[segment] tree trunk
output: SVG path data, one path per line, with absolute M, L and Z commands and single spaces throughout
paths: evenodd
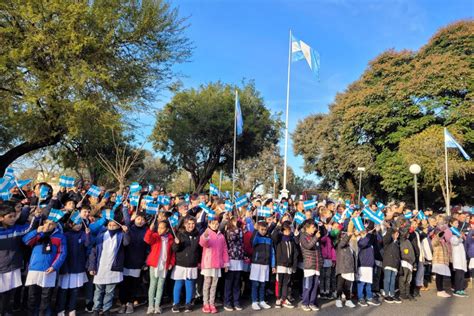
M 57 135 L 35 142 L 25 142 L 9 150 L 2 155 L 0 155 L 0 176 L 3 176 L 7 167 L 18 158 L 26 154 L 38 149 L 57 144 L 61 139 L 62 135 L 58 133 Z

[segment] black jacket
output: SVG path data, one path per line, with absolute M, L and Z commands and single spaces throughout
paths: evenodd
M 281 226 L 276 226 L 273 231 L 271 235 L 275 247 L 276 257 L 276 266 L 281 266 L 296 269 L 298 261 L 298 254 L 296 244 L 293 236 L 290 237 L 289 240 L 283 241 L 283 235 L 281 231 Z
M 353 252 L 350 248 L 349 242 L 352 236 L 346 235 L 342 236 L 337 246 L 336 275 L 347 273 L 356 273 L 356 267 L 355 256 Z
M 133 223 L 129 228 L 130 243 L 124 248 L 125 254 L 124 267 L 128 269 L 141 269 L 145 264 L 146 258 L 148 254 L 149 250 L 149 246 L 144 240 L 144 238 L 147 228 L 145 225 L 141 227 L 135 226 Z
M 196 228 L 194 231 L 190 233 L 186 231 L 178 232 L 176 237 L 180 240 L 179 244 L 173 243 L 172 247 L 172 251 L 175 252 L 176 264 L 177 266 L 188 267 L 197 267 L 200 261 L 201 257 L 201 252 L 202 250 L 199 244 L 199 233 Z
M 393 240 L 392 236 L 393 230 L 389 228 L 386 233 L 383 237 L 384 250 L 383 263 L 383 268 L 390 267 L 398 270 L 400 265 L 401 258 L 400 257 L 400 246 L 398 240 Z

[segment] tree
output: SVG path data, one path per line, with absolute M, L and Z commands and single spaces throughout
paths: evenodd
M 295 152 L 303 156 L 305 163 L 305 170 L 323 178 L 324 183 L 334 185 L 338 182 L 343 190 L 352 187 L 357 187 L 357 167 L 365 167 L 364 179 L 364 190 L 373 193 L 376 197 L 384 199 L 391 197 L 402 198 L 412 184 L 404 159 L 399 150 L 401 142 L 424 131 L 432 125 L 453 126 L 463 135 L 465 148 L 470 153 L 474 148 L 474 105 L 472 98 L 474 83 L 472 79 L 472 42 L 474 38 L 474 21 L 459 21 L 440 30 L 418 52 L 389 50 L 376 57 L 357 81 L 349 85 L 345 91 L 338 94 L 329 108 L 329 113 L 312 115 L 299 122 L 293 138 Z
M 144 157 L 139 168 L 137 168 L 134 172 L 130 174 L 129 179 L 134 179 L 142 183 L 156 185 L 160 187 L 167 187 L 170 182 L 173 175 L 169 167 L 165 164 L 158 158 L 153 156 L 151 152 L 145 149 L 143 152 Z
M 164 154 L 163 161 L 174 168 L 182 168 L 191 174 L 195 191 L 200 192 L 208 182 L 215 170 L 221 167 L 231 170 L 233 153 L 234 118 L 235 91 L 239 90 L 239 96 L 244 122 L 243 134 L 238 137 L 236 155 L 239 160 L 254 156 L 267 146 L 277 143 L 281 122 L 273 116 L 265 106 L 262 98 L 252 82 L 247 84 L 240 88 L 236 86 L 219 82 L 201 86 L 197 89 L 186 90 L 178 93 L 172 99 L 162 110 L 158 111 L 155 125 L 151 138 L 154 148 Z
M 190 54 L 189 42 L 183 35 L 184 21 L 178 17 L 178 12 L 164 1 L 148 0 L 118 0 L 114 1 L 102 0 L 89 1 L 55 0 L 48 1 L 34 0 L 9 0 L 0 2 L 0 27 L 2 44 L 0 48 L 0 112 L 0 176 L 4 173 L 5 168 L 20 156 L 38 149 L 57 144 L 64 139 L 81 139 L 86 129 L 91 126 L 100 126 L 118 130 L 131 123 L 127 114 L 137 110 L 146 110 L 158 89 L 169 83 L 172 75 L 171 66 L 175 63 L 185 61 Z

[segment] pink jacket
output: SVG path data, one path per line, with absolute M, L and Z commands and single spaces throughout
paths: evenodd
M 219 268 L 224 268 L 229 266 L 229 261 L 227 245 L 225 239 L 224 235 L 218 231 L 217 233 L 209 229 L 207 231 L 209 235 L 207 239 L 204 236 L 205 233 L 201 235 L 199 243 L 203 248 L 202 252 L 201 269 Z

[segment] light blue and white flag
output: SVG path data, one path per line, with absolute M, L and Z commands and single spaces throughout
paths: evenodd
M 418 219 L 422 220 L 426 220 L 427 218 L 427 217 L 422 210 L 419 210 L 417 216 Z
M 4 176 L 6 177 L 0 178 L 0 192 L 7 192 L 7 193 L 16 185 L 15 180 L 14 178 L 8 176 Z
M 114 219 L 114 211 L 113 211 L 109 209 L 105 210 L 103 210 L 102 213 L 102 217 L 109 221 L 113 221 Z
M 154 199 L 152 196 L 146 195 L 148 196 L 144 196 L 143 199 L 144 199 L 146 203 L 153 203 Z
M 219 195 L 219 190 L 217 186 L 212 183 L 210 185 L 209 191 L 210 195 Z
M 317 205 L 317 201 L 315 200 L 307 200 L 309 201 L 304 201 L 303 205 L 305 210 L 309 210 L 315 208 Z
M 237 208 L 244 207 L 242 206 L 248 205 L 248 199 L 246 195 L 244 195 L 236 199 L 235 204 Z
M 238 94 L 236 91 L 235 104 L 235 120 L 237 136 L 240 136 L 243 132 L 243 120 L 242 113 L 239 99 Z
M 44 200 L 48 198 L 49 192 L 49 187 L 45 185 L 42 185 L 40 188 L 39 196 L 39 200 Z
M 80 224 L 82 222 L 82 218 L 80 217 L 80 213 L 77 211 L 75 211 L 70 217 L 71 222 L 76 225 Z
M 21 190 L 21 188 L 22 188 L 32 182 L 32 179 L 26 179 L 24 180 L 17 180 L 16 183 L 17 187 Z
M 406 219 L 409 219 L 413 217 L 413 212 L 410 211 L 410 212 L 405 213 L 404 216 Z
M 370 201 L 365 197 L 363 197 L 362 196 L 361 201 L 365 206 L 369 205 Z
M 171 226 L 171 227 L 175 228 L 174 227 L 178 226 L 179 220 L 179 215 L 176 211 L 172 216 L 168 219 Z
M 291 53 L 291 58 L 292 62 L 296 62 L 305 58 L 311 70 L 319 77 L 320 62 L 320 58 L 318 52 L 314 50 L 308 45 L 304 42 L 295 38 L 292 34 Z
M 454 227 L 451 227 L 450 229 L 452 233 L 458 237 L 461 237 L 461 234 L 458 228 Z
M 66 175 L 61 175 L 59 181 L 59 185 L 60 187 L 69 188 L 73 187 L 75 182 L 75 178 L 74 177 L 64 176 Z
M 148 194 L 150 194 L 154 189 L 154 185 L 150 184 L 148 186 Z
M 136 182 L 133 182 L 130 186 L 130 192 L 131 194 L 141 191 L 142 188 L 140 184 Z
M 3 191 L 5 192 L 0 192 L 0 200 L 6 201 L 10 200 L 11 196 L 10 192 L 8 191 Z
M 202 210 L 204 210 L 205 213 L 209 215 L 215 214 L 215 211 L 210 208 L 205 204 L 204 203 L 200 203 L 199 206 Z
M 47 219 L 52 221 L 54 222 L 58 222 L 65 214 L 64 212 L 58 209 L 51 208 L 50 212 Z
M 294 221 L 299 225 L 300 225 L 306 220 L 306 216 L 302 213 L 300 212 L 296 212 L 294 216 Z
M 15 174 L 13 173 L 15 173 L 14 168 L 8 167 L 5 171 L 5 172 L 4 176 L 6 177 L 15 178 Z
M 97 198 L 99 197 L 101 190 L 98 186 L 93 185 L 92 184 L 87 192 L 87 195 Z
M 332 218 L 334 222 L 339 223 L 342 221 L 342 218 L 340 214 L 339 213 L 335 213 L 337 214 L 334 214 L 333 218 Z
M 140 197 L 139 195 L 132 195 L 129 197 L 130 203 L 131 206 L 138 207 L 139 203 Z
M 365 230 L 362 219 L 359 217 L 353 217 L 352 220 L 353 224 L 356 229 L 356 230 L 360 232 Z
M 190 202 L 190 195 L 188 194 L 187 193 L 184 197 L 185 202 L 189 204 Z
M 158 203 L 148 202 L 146 205 L 146 214 L 152 215 L 156 215 L 158 213 L 159 209 L 159 205 Z
M 272 215 L 272 211 L 271 208 L 264 206 L 263 206 L 259 208 L 257 212 L 257 216 L 262 217 L 270 217 Z
M 160 196 L 159 199 L 159 203 L 163 205 L 170 205 L 171 201 L 170 197 L 166 195 L 162 196 Z
M 470 160 L 471 159 L 470 157 L 460 144 L 456 141 L 452 135 L 448 132 L 447 128 L 445 128 L 444 131 L 445 146 L 448 148 L 456 148 L 459 150 L 466 160 Z
M 231 201 L 227 200 L 225 202 L 225 211 L 230 212 L 233 210 L 233 203 Z
M 373 212 L 372 211 L 368 206 L 367 206 L 362 209 L 362 213 L 370 220 L 376 224 L 380 224 L 383 222 L 383 218 L 378 216 Z

